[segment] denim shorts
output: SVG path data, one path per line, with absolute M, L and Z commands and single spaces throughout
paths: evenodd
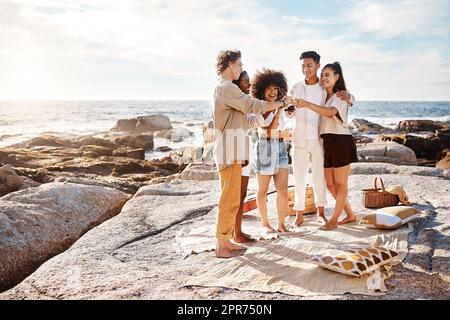
M 279 169 L 288 169 L 288 158 L 285 143 L 277 139 L 258 139 L 258 141 L 254 144 L 252 152 L 253 162 L 253 167 L 256 173 L 263 175 L 275 175 Z

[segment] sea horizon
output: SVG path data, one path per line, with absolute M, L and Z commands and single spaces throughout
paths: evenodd
M 212 120 L 211 105 L 209 100 L 180 100 L 176 99 L 168 100 L 151 100 L 0 100 L 0 147 L 4 147 L 19 143 L 43 134 L 50 134 L 69 138 L 74 136 L 94 134 L 107 131 L 114 127 L 119 119 L 127 119 L 154 114 L 162 114 L 170 118 L 174 127 L 185 127 L 193 134 L 183 141 L 175 143 L 159 138 L 155 138 L 155 147 L 166 146 L 177 148 L 190 144 L 199 146 L 203 143 L 202 124 Z M 357 100 L 354 106 L 349 109 L 349 122 L 355 119 L 364 119 L 393 129 L 402 120 L 417 120 L 450 121 L 450 101 L 433 101 Z M 148 157 L 153 158 L 163 155 L 150 151 Z

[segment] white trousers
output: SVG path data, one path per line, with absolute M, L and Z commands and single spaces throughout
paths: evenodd
M 313 185 L 316 207 L 324 207 L 327 205 L 326 194 L 326 184 L 324 172 L 324 152 L 321 140 L 317 139 L 318 140 L 308 140 L 307 148 L 299 148 L 293 146 L 292 150 L 293 166 L 293 171 L 295 182 L 295 203 L 293 209 L 296 210 L 301 211 L 305 210 L 306 181 L 310 166 L 312 171 Z

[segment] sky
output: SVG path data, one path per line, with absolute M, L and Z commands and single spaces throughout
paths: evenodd
M 215 63 L 219 51 L 225 49 L 241 49 L 244 68 L 252 76 L 257 69 L 266 68 L 282 70 L 287 75 L 289 87 L 302 80 L 299 56 L 302 51 L 315 50 L 322 56 L 322 65 L 336 61 L 341 63 L 348 88 L 359 100 L 450 100 L 450 0 L 381 0 L 375 1 L 357 0 L 298 0 L 292 1 L 244 0 L 78 0 L 0 0 L 0 100 L 54 99 L 71 100 L 139 100 L 156 99 L 185 100 L 210 99 L 216 82 Z

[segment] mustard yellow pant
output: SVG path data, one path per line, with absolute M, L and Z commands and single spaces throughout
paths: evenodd
M 219 178 L 221 186 L 221 194 L 218 206 L 218 214 L 216 232 L 216 239 L 228 240 L 233 237 L 236 216 L 240 206 L 240 198 L 241 178 L 242 168 L 241 164 L 233 164 L 219 171 Z

